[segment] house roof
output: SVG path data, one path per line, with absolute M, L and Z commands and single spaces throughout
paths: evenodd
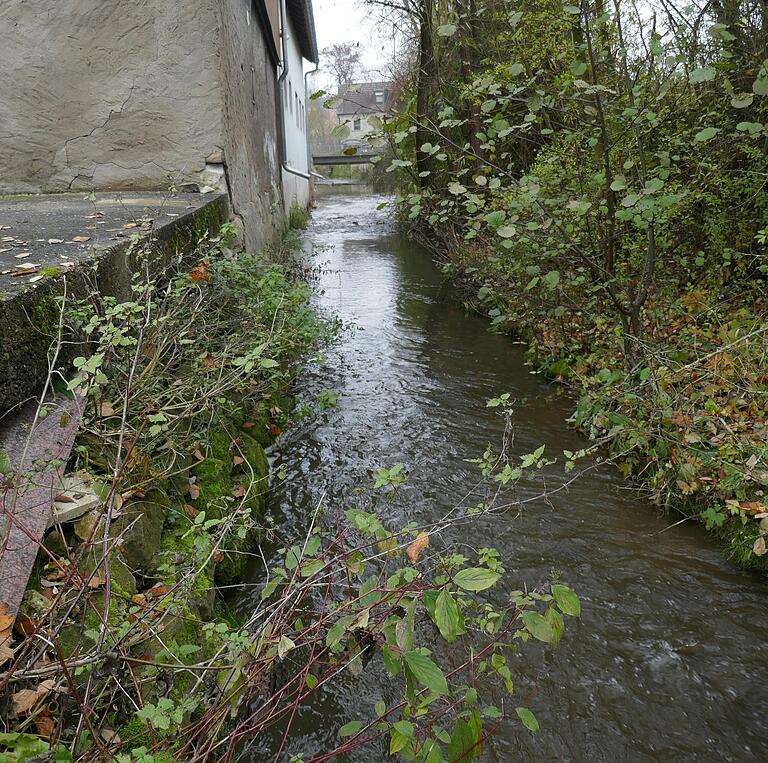
M 339 94 L 342 100 L 336 110 L 338 115 L 355 115 L 359 114 L 384 113 L 391 111 L 394 104 L 394 83 L 387 81 L 352 83 L 340 85 Z M 376 93 L 384 92 L 384 100 L 381 104 L 376 101 Z
M 318 63 L 319 58 L 312 6 L 312 0 L 286 0 L 286 7 L 298 39 L 300 52 L 304 58 L 312 63 Z

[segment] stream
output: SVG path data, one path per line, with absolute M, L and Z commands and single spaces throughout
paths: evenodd
M 564 491 L 503 515 L 481 517 L 442 540 L 472 558 L 471 547 L 494 546 L 502 555 L 509 590 L 534 586 L 557 575 L 580 595 L 583 612 L 581 620 L 567 619 L 565 636 L 556 650 L 524 648 L 512 662 L 513 679 L 529 693 L 525 700 L 542 725 L 537 735 L 523 728 L 513 710 L 486 745 L 483 761 L 768 761 L 766 659 L 761 647 L 768 631 L 768 582 L 729 563 L 700 527 L 664 515 L 609 467 L 589 472 Z M 371 485 L 375 468 L 404 462 L 411 474 L 383 518 L 390 527 L 434 521 L 459 502 L 477 481 L 477 467 L 466 462 L 502 440 L 503 420 L 485 401 L 507 391 L 515 401 L 515 454 L 529 453 L 543 443 L 550 458 L 560 457 L 542 476 L 550 489 L 564 482 L 562 450 L 583 448 L 587 442 L 566 422 L 575 403 L 524 364 L 524 347 L 489 331 L 487 321 L 465 311 L 428 255 L 401 237 L 375 195 L 337 193 L 321 198 L 305 238 L 319 271 L 317 307 L 323 314 L 353 325 L 322 367 L 309 369 L 299 381 L 299 397 L 310 401 L 325 388 L 339 391 L 338 405 L 316 421 L 297 425 L 280 437 L 274 468 L 284 468 L 288 479 L 276 483 L 271 498 L 270 515 L 285 536 L 302 534 L 321 496 L 329 516 L 353 506 L 359 487 Z M 360 677 L 342 677 L 297 715 L 292 731 L 289 753 L 321 753 L 338 744 L 337 729 L 352 718 L 370 719 L 386 680 L 378 657 Z M 238 605 L 244 610 L 256 608 L 260 586 L 252 587 Z M 383 747 L 347 759 L 373 761 L 389 759 Z M 516 488 L 518 499 L 538 494 L 542 486 L 531 481 Z M 269 740 L 251 752 L 253 760 L 272 760 Z M 254 581 L 264 571 L 255 566 Z

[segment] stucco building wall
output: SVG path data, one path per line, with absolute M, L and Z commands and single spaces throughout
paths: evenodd
M 275 72 L 252 0 L 191 0 L 185 4 L 166 0 L 57 0 L 5 0 L 0 6 L 0 26 L 3 40 L 0 55 L 0 193 L 146 189 L 161 190 L 189 183 L 229 186 L 232 210 L 244 222 L 246 247 L 257 248 L 280 224 L 280 168 L 277 152 Z
M 245 229 L 245 246 L 252 251 L 260 249 L 263 243 L 282 229 L 283 221 L 277 113 L 278 108 L 276 66 L 268 50 L 258 17 L 254 13 L 252 0 L 221 0 L 221 79 L 223 83 L 222 124 L 222 146 L 233 214 L 241 219 Z

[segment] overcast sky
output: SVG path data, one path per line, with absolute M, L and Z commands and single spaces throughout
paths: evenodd
M 375 32 L 371 9 L 365 7 L 363 3 L 356 0 L 313 0 L 313 7 L 318 47 L 321 52 L 325 47 L 338 43 L 358 44 L 361 54 L 361 60 L 365 68 L 373 72 L 372 77 L 379 76 L 374 72 L 388 64 L 392 56 L 391 41 Z M 334 78 L 328 72 L 321 53 L 320 68 L 323 74 L 318 77 L 316 86 L 335 90 Z

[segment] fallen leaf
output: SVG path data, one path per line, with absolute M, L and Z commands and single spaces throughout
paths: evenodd
M 280 435 L 284 430 L 281 427 L 274 423 L 272 423 L 269 428 L 271 435 L 276 436 Z
M 90 236 L 74 236 L 72 240 L 72 241 L 80 243 L 81 242 L 86 242 L 92 239 L 91 238 Z
M 193 456 L 199 461 L 204 461 L 205 457 L 202 452 L 198 449 L 197 449 L 193 451 Z
M 129 223 L 122 225 L 122 229 L 132 229 L 138 227 L 138 224 L 135 222 L 129 222 Z
M 246 460 L 242 457 L 237 455 L 233 457 L 233 465 L 236 466 L 241 465 Z
M 49 738 L 54 734 L 55 724 L 51 716 L 47 705 L 44 705 L 40 712 L 34 716 L 34 724 L 39 735 L 45 738 Z
M 38 695 L 36 690 L 30 689 L 24 689 L 12 695 L 13 707 L 13 712 L 16 717 L 30 711 L 38 701 Z
M 194 519 L 200 512 L 200 511 L 191 505 L 186 502 L 183 506 L 185 513 L 190 517 Z
M 115 416 L 115 410 L 111 403 L 107 401 L 101 403 L 99 410 L 102 417 L 106 417 Z
M 94 574 L 90 579 L 88 583 L 88 587 L 92 589 L 97 589 L 106 584 L 106 578 L 99 574 Z
M 49 679 L 40 683 L 36 689 L 24 689 L 17 692 L 11 697 L 14 705 L 14 713 L 16 716 L 27 712 L 35 706 L 39 700 L 48 694 L 55 685 L 55 680 Z
M 48 239 L 48 244 L 60 244 L 64 243 L 64 239 L 49 238 L 51 239 Z
M 752 550 L 756 556 L 761 556 L 765 555 L 767 550 L 765 537 L 760 535 L 754 543 Z
M 206 272 L 209 266 L 208 264 L 203 261 L 201 261 L 197 266 L 190 271 L 190 273 L 193 283 L 204 281 L 208 281 L 211 277 Z
M 255 425 L 254 422 L 247 421 L 243 423 L 242 428 L 248 430 L 252 429 Z
M 23 259 L 30 256 L 31 252 L 22 252 L 14 256 L 15 259 Z
M 235 487 L 231 490 L 231 495 L 236 498 L 242 498 L 245 494 L 245 490 L 242 484 L 240 484 Z
M 54 500 L 55 503 L 76 503 L 75 499 L 68 495 L 63 493 L 55 495 Z
M 136 594 L 132 596 L 131 601 L 138 606 L 146 606 L 147 602 L 146 596 L 143 594 Z
M 200 489 L 194 482 L 190 481 L 189 486 L 188 493 L 191 499 L 195 500 L 199 497 L 200 493 Z
M 170 587 L 165 585 L 161 583 L 157 583 L 148 590 L 147 593 L 150 597 L 154 598 L 158 598 L 164 596 L 170 592 Z
M 15 649 L 9 646 L 5 640 L 3 643 L 0 643 L 0 666 L 2 665 L 13 657 L 15 653 Z
M 12 626 L 15 619 L 13 615 L 9 613 L 7 603 L 0 601 L 0 632 L 4 631 Z
M 18 614 L 14 626 L 14 630 L 21 635 L 28 636 L 34 633 L 36 626 L 32 619 L 26 615 L 22 614 Z
M 203 365 L 206 371 L 212 370 L 215 366 L 215 359 L 213 355 L 209 352 L 202 358 Z
M 429 537 L 428 533 L 421 531 L 417 536 L 415 540 L 410 544 L 406 550 L 406 553 L 412 565 L 415 564 L 423 551 L 429 544 Z

